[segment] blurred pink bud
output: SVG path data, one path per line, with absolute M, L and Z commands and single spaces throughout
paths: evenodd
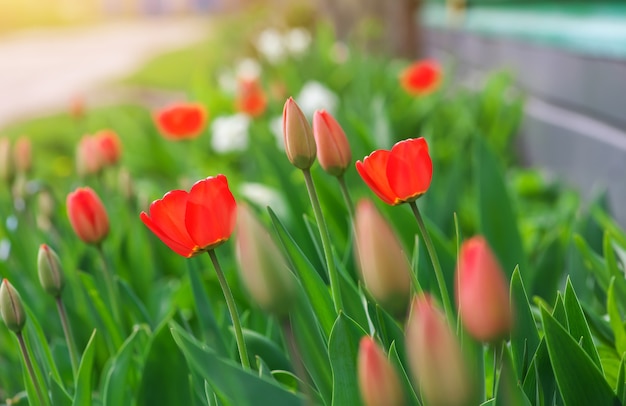
M 22 173 L 27 173 L 31 169 L 32 161 L 31 144 L 31 140 L 25 136 L 20 136 L 16 141 L 14 148 L 14 161 L 17 172 Z
M 361 272 L 366 287 L 373 297 L 389 312 L 397 316 L 405 316 L 411 292 L 411 268 L 399 240 L 390 225 L 378 211 L 372 201 L 364 199 L 357 203 L 355 218 L 356 250 Z
M 339 124 L 332 116 L 332 115 L 324 110 L 318 110 L 314 112 L 313 123 L 313 132 L 317 148 L 317 157 L 323 169 L 330 174 L 334 176 L 341 176 L 350 164 L 352 160 L 351 150 L 346 136 L 343 130 Z
M 499 263 L 486 240 L 481 236 L 475 236 L 465 241 L 461 246 L 457 268 L 456 291 L 457 305 L 461 321 L 468 332 L 477 339 L 483 341 L 491 341 L 503 337 L 510 331 L 512 324 L 512 314 L 509 299 L 509 290 L 507 281 Z
M 283 111 L 283 131 L 285 150 L 288 158 L 291 163 L 298 168 L 304 170 L 309 169 L 315 161 L 317 151 L 312 129 L 303 112 L 291 96 L 285 103 Z
M 364 336 L 360 341 L 357 364 L 359 386 L 362 399 L 366 406 L 400 406 L 405 404 L 402 387 L 397 373 L 393 366 L 382 351 L 375 342 L 373 338 L 369 336 Z
M 100 152 L 100 148 L 97 139 L 90 135 L 84 135 L 80 140 L 77 148 L 76 157 L 76 168 L 79 175 L 83 176 L 95 174 L 99 172 L 103 168 L 104 164 L 103 158 Z
M 122 144 L 116 132 L 110 129 L 106 129 L 100 131 L 93 135 L 95 139 L 101 159 L 102 163 L 108 165 L 114 165 L 119 161 L 122 151 Z
M 80 239 L 89 244 L 98 244 L 108 235 L 109 229 L 109 219 L 105 208 L 102 202 L 96 193 L 89 186 L 77 189 L 69 194 L 66 201 L 68 216 L 73 229 Z
M 413 299 L 411 314 L 406 331 L 406 347 L 414 381 L 419 387 L 426 404 L 433 406 L 463 406 L 472 405 L 473 395 L 472 383 L 460 344 L 441 311 L 436 308 L 430 297 L 423 295 Z

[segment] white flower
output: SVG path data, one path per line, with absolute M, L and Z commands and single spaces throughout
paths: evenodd
M 320 83 L 315 81 L 308 81 L 302 88 L 296 99 L 299 106 L 303 112 L 309 119 L 312 118 L 314 111 L 320 109 L 324 109 L 333 115 L 338 103 L 338 97 L 329 89 Z
M 283 116 L 276 116 L 269 121 L 269 126 L 270 130 L 276 139 L 276 144 L 279 150 L 284 150 L 285 148 L 284 144 L 283 123 Z
M 312 40 L 310 33 L 306 29 L 302 28 L 294 28 L 286 33 L 283 39 L 285 47 L 292 55 L 297 56 L 301 55 L 306 52 L 310 45 Z
M 236 69 L 236 77 L 240 79 L 247 80 L 254 80 L 260 77 L 261 71 L 261 66 L 257 60 L 252 58 L 245 58 L 238 63 Z
M 287 218 L 289 214 L 287 205 L 282 195 L 276 190 L 259 183 L 242 183 L 239 190 L 241 196 L 245 197 L 247 199 L 252 203 L 262 208 L 269 206 L 280 218 Z
M 272 64 L 276 64 L 282 61 L 285 57 L 286 52 L 281 35 L 277 30 L 270 28 L 261 32 L 256 40 L 255 45 L 259 53 Z
M 248 132 L 250 121 L 250 117 L 244 114 L 240 113 L 229 116 L 224 116 L 216 118 L 211 125 L 212 133 L 211 145 L 214 151 L 218 153 L 225 153 L 246 150 L 248 143 Z

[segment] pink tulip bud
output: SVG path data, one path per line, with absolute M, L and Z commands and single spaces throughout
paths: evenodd
M 483 236 L 476 236 L 462 243 L 460 251 L 457 270 L 456 287 L 457 306 L 460 318 L 467 331 L 475 338 L 482 341 L 490 341 L 501 338 L 510 331 L 512 324 L 512 313 L 510 308 L 508 283 L 499 263 Z
M 31 144 L 31 140 L 24 136 L 17 138 L 14 148 L 14 157 L 15 167 L 18 173 L 27 173 L 31 168 L 32 161 Z
M 317 157 L 323 169 L 330 174 L 337 177 L 342 175 L 350 164 L 352 160 L 351 150 L 346 136 L 343 130 L 337 121 L 329 113 L 324 110 L 318 110 L 314 112 L 313 123 L 313 132 L 317 148 Z
M 402 316 L 406 313 L 411 291 L 411 268 L 400 242 L 390 225 L 382 216 L 371 201 L 363 199 L 357 203 L 355 218 L 356 246 L 362 277 L 369 292 L 386 310 L 395 315 Z
M 79 175 L 82 176 L 96 174 L 103 168 L 104 164 L 103 157 L 100 151 L 99 141 L 91 135 L 84 135 L 78 143 L 76 155 L 76 168 Z
M 238 205 L 236 236 L 237 258 L 239 264 L 240 274 L 245 285 L 253 300 L 264 310 L 279 316 L 286 315 L 290 310 L 295 298 L 296 284 L 294 276 L 289 269 L 283 256 L 265 228 L 254 215 L 250 208 L 244 204 Z
M 383 352 L 370 336 L 364 336 L 360 341 L 357 364 L 359 386 L 362 399 L 366 406 L 400 406 L 405 404 L 404 400 L 403 391 L 398 374 Z
M 472 383 L 460 344 L 441 311 L 436 308 L 430 297 L 424 295 L 414 298 L 410 317 L 406 331 L 406 347 L 414 381 L 419 387 L 426 404 L 433 406 L 463 406 L 472 405 L 473 395 Z
M 295 166 L 300 169 L 305 170 L 310 168 L 316 159 L 316 146 L 315 141 L 311 127 L 304 114 L 291 96 L 285 103 L 283 111 L 283 132 L 285 148 L 288 159 Z
M 98 152 L 100 155 L 102 163 L 108 165 L 114 165 L 119 161 L 122 151 L 122 145 L 117 133 L 109 129 L 102 130 L 93 135 L 93 137 L 98 147 Z
M 75 189 L 76 190 L 68 195 L 66 201 L 68 216 L 73 229 L 80 239 L 89 244 L 99 244 L 107 235 L 109 231 L 109 219 L 105 208 L 102 202 L 95 192 L 89 187 Z

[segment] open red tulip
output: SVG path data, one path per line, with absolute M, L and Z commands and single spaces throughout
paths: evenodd
M 149 214 L 142 212 L 139 217 L 149 229 L 170 248 L 180 255 L 188 258 L 213 249 L 229 239 L 234 229 L 236 220 L 236 203 L 234 197 L 229 189 L 226 177 L 220 174 L 214 177 L 209 177 L 195 183 L 189 192 L 181 190 L 174 190 L 167 193 L 160 199 L 153 202 L 150 207 Z
M 180 103 L 164 109 L 156 113 L 154 117 L 155 122 L 159 130 L 164 137 L 172 140 L 189 139 L 197 137 L 201 133 L 205 126 L 207 115 L 206 111 L 203 105 L 195 103 Z
M 390 151 L 386 150 L 378 150 L 361 160 L 356 162 L 356 168 L 361 177 L 377 196 L 390 205 L 397 205 L 402 203 L 415 201 L 428 190 L 432 177 L 432 161 L 430 157 L 426 140 L 422 137 L 400 141 L 395 144 Z
M 414 63 L 405 69 L 401 74 L 400 79 L 402 87 L 410 94 L 417 96 L 424 96 L 435 91 L 438 87 L 441 80 L 441 70 L 438 63 L 433 60 L 422 60 Z

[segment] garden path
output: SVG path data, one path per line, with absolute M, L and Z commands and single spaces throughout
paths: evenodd
M 97 86 L 130 73 L 150 58 L 168 50 L 178 48 L 197 41 L 206 35 L 208 27 L 206 19 L 174 18 L 154 18 L 141 20 L 110 22 L 90 26 L 23 31 L 0 38 L 0 129 L 13 121 L 24 119 L 45 113 L 67 109 L 76 97 L 84 97 Z

